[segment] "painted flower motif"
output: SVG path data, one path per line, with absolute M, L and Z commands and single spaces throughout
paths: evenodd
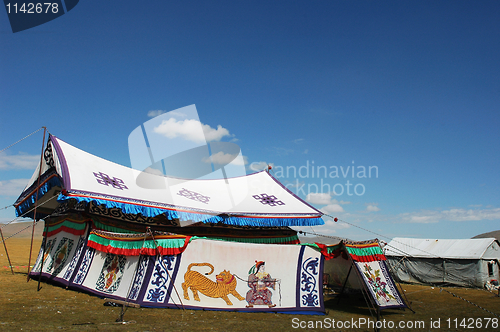
M 387 283 L 383 281 L 380 277 L 380 270 L 376 270 L 372 274 L 372 267 L 365 263 L 364 268 L 366 272 L 363 272 L 376 296 L 378 301 L 383 298 L 388 303 L 391 299 L 395 299 L 386 288 Z

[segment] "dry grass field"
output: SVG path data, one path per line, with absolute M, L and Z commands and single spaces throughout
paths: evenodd
M 43 283 L 41 290 L 37 292 L 37 281 L 27 282 L 27 268 L 18 266 L 26 266 L 28 262 L 30 238 L 17 236 L 5 241 L 16 273 L 11 275 L 3 245 L 0 246 L 0 331 L 58 331 L 62 330 L 87 331 L 277 331 L 305 330 L 299 327 L 317 326 L 319 330 L 344 331 L 371 331 L 375 329 L 359 325 L 354 328 L 328 328 L 332 320 L 356 322 L 373 319 L 361 295 L 357 294 L 339 299 L 332 297 L 325 301 L 327 314 L 323 316 L 295 315 L 266 313 L 245 313 L 213 311 L 139 308 L 128 308 L 124 316 L 124 323 L 116 323 L 122 308 L 103 306 L 104 301 L 96 297 Z M 382 312 L 382 319 L 386 319 L 386 327 L 381 331 L 461 331 L 465 330 L 486 331 L 500 331 L 499 327 L 490 319 L 488 328 L 484 327 L 489 318 L 495 319 L 498 325 L 498 317 L 446 292 L 452 292 L 500 316 L 500 298 L 484 290 L 461 288 L 447 288 L 443 290 L 427 286 L 411 285 L 402 285 L 407 297 L 416 313 L 406 310 L 387 310 Z M 408 325 L 420 320 L 426 326 L 410 329 L 396 328 L 400 324 Z M 34 257 L 38 252 L 42 239 L 38 235 L 34 243 Z M 431 318 L 435 325 L 440 318 L 440 328 L 430 328 Z M 387 328 L 391 321 L 395 324 L 394 328 Z M 32 265 L 36 258 L 32 257 Z

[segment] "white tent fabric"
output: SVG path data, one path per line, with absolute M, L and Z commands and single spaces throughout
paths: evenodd
M 392 268 L 395 278 L 404 282 L 430 284 L 449 284 L 472 287 L 483 287 L 486 282 L 492 279 L 498 280 L 499 274 L 500 246 L 495 238 L 473 239 L 429 239 L 395 238 L 383 248 L 389 264 Z
M 160 227 L 164 219 L 248 226 L 302 226 L 323 224 L 322 213 L 299 198 L 265 171 L 244 176 L 218 179 L 183 179 L 147 173 L 116 164 L 78 149 L 52 135 L 45 153 L 41 177 L 36 173 L 16 203 L 16 213 L 23 214 L 36 203 L 60 191 L 57 201 L 62 205 L 42 212 L 46 215 L 45 239 L 30 277 L 40 276 L 62 286 L 113 299 L 129 301 L 148 307 L 177 307 L 220 310 L 288 312 L 316 314 L 324 312 L 321 284 L 323 267 L 323 257 L 320 251 L 305 245 L 267 244 L 243 243 L 171 234 L 164 230 L 155 234 L 154 240 L 146 242 L 147 234 L 153 235 L 156 221 Z M 148 233 L 139 233 L 121 226 L 137 221 L 128 215 L 147 217 L 152 220 L 150 224 L 135 224 L 147 229 Z M 117 216 L 110 213 L 102 216 L 91 209 L 101 209 L 119 212 Z M 99 227 L 117 229 L 113 236 Z M 177 236 L 185 237 L 179 248 Z M 92 240 L 98 231 L 102 238 Z M 135 238 L 141 234 L 138 247 Z M 232 227 L 219 227 L 228 230 L 228 236 Z M 162 235 L 169 239 L 157 239 Z
M 235 225 L 266 226 L 302 226 L 323 224 L 322 213 L 295 195 L 268 173 L 264 171 L 240 177 L 216 179 L 182 179 L 146 173 L 117 164 L 85 152 L 51 135 L 49 146 L 52 148 L 52 156 L 57 174 L 62 180 L 62 195 L 57 199 L 61 202 L 73 198 L 79 201 L 92 201 L 112 207 L 121 208 L 125 213 L 140 214 L 151 217 L 164 213 L 171 219 L 188 220 L 208 222 L 222 222 Z M 26 188 L 33 188 L 38 177 L 34 176 Z M 26 197 L 27 193 L 23 192 L 22 197 Z
M 320 252 L 305 245 L 285 245 L 241 243 L 211 240 L 200 238 L 192 239 L 183 252 L 175 255 L 151 255 L 129 256 L 107 253 L 87 246 L 88 223 L 80 232 L 69 232 L 67 228 L 60 227 L 48 237 L 46 247 L 43 243 L 38 258 L 30 275 L 35 278 L 41 275 L 56 284 L 72 289 L 107 298 L 139 304 L 144 307 L 203 309 L 256 312 L 270 312 L 316 314 L 324 314 L 322 287 L 323 258 Z M 85 224 L 84 219 L 80 224 Z
M 426 239 L 404 238 L 394 238 L 385 248 L 385 254 L 392 256 L 406 256 L 428 258 L 442 258 L 465 259 L 493 259 L 498 258 L 498 252 L 495 257 L 495 253 L 488 249 L 495 243 L 496 239 L 492 238 L 470 239 Z

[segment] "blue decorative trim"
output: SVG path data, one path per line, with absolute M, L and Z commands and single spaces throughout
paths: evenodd
M 142 303 L 145 298 L 148 287 L 153 276 L 153 273 L 157 258 L 156 256 L 144 256 L 148 261 L 147 265 L 148 264 L 142 284 L 141 288 L 137 297 L 137 303 Z
M 86 237 L 82 236 L 81 236 L 77 245 L 77 248 L 74 254 L 70 264 L 68 268 L 63 277 L 63 279 L 68 280 L 70 279 L 76 266 L 76 265 L 80 258 L 82 252 L 85 245 L 86 239 Z
M 319 305 L 319 293 L 317 289 L 318 278 L 319 268 L 319 258 L 317 257 L 314 259 L 310 257 L 304 261 L 302 265 L 302 271 L 300 284 L 302 284 L 301 291 L 305 293 L 301 297 L 302 302 L 301 305 L 309 307 L 314 307 Z
M 182 256 L 182 253 L 176 256 L 176 261 L 174 269 L 171 275 L 171 281 L 168 287 L 167 292 L 167 298 L 165 302 L 167 303 L 171 298 L 172 290 L 174 286 L 179 269 L 180 264 Z M 176 303 L 172 301 L 174 304 Z
M 299 308 L 301 307 L 300 302 L 300 285 L 301 271 L 303 256 L 305 250 L 305 246 L 301 246 L 298 257 L 297 273 L 296 278 L 296 307 Z
M 263 217 L 259 218 L 255 217 L 254 218 L 242 217 L 227 217 L 222 220 L 224 224 L 240 226 L 265 226 L 269 227 L 282 226 L 314 226 L 323 225 L 324 223 L 321 217 L 313 218 L 269 218 Z M 202 221 L 205 223 L 211 223 L 211 221 Z
M 83 283 L 86 277 L 91 264 L 94 256 L 95 250 L 95 249 L 88 247 L 86 247 L 86 251 L 82 261 L 81 260 L 80 267 L 76 276 L 73 281 L 73 283 L 78 285 Z
M 37 191 L 38 193 L 38 200 L 40 200 L 48 191 L 54 187 L 61 187 L 61 182 L 57 176 L 50 179 L 42 185 L 26 199 L 20 204 L 16 208 L 16 217 L 22 216 L 26 211 L 30 210 L 34 205 L 37 198 Z M 46 178 L 54 174 L 52 170 L 50 173 L 45 173 L 40 179 L 41 183 Z M 34 212 L 32 211 L 23 217 L 28 217 L 33 218 Z M 42 218 L 47 215 L 37 212 L 38 218 Z M 27 192 L 31 189 L 32 190 L 36 190 L 31 188 L 30 188 L 23 193 L 23 194 Z M 21 197 L 17 200 L 21 200 L 22 194 Z
M 130 292 L 128 296 L 129 299 L 133 300 L 137 300 L 140 291 L 144 280 L 146 279 L 146 273 L 149 262 L 149 256 L 140 256 L 139 260 L 137 263 L 138 265 L 136 275 L 135 274 L 133 285 Z
M 169 255 L 167 256 L 162 256 L 158 257 L 155 266 L 154 271 L 150 280 L 150 284 L 153 285 L 149 290 L 146 296 L 145 300 L 151 302 L 162 303 L 168 301 L 170 294 L 167 294 L 168 288 L 167 284 L 173 281 L 168 279 L 172 273 L 168 272 L 173 270 L 175 265 L 173 265 L 176 259 L 176 255 Z
M 314 226 L 325 224 L 321 217 L 311 218 L 302 218 L 286 217 L 282 218 L 252 217 L 236 217 L 224 215 L 215 215 L 199 213 L 170 210 L 159 208 L 112 201 L 102 199 L 98 199 L 90 197 L 74 196 L 66 196 L 61 193 L 57 199 L 60 203 L 70 199 L 75 199 L 79 202 L 83 201 L 89 203 L 93 201 L 99 205 L 104 205 L 109 208 L 118 208 L 127 214 L 140 214 L 147 217 L 154 217 L 161 214 L 165 214 L 168 220 L 173 220 L 190 221 L 208 223 L 222 223 L 230 225 L 243 226 L 262 226 L 266 227 L 285 226 Z

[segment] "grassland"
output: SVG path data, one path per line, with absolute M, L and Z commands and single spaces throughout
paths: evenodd
M 33 280 L 27 283 L 27 268 L 16 268 L 28 265 L 30 239 L 14 237 L 6 241 L 14 268 L 14 276 L 10 271 L 3 246 L 0 246 L 0 331 L 57 331 L 61 330 L 84 331 L 269 331 L 285 331 L 294 330 L 292 319 L 296 318 L 314 326 L 316 321 L 348 321 L 362 319 L 373 319 L 362 297 L 356 294 L 339 299 L 332 297 L 325 301 L 327 316 L 314 316 L 262 313 L 246 313 L 192 310 L 128 308 L 124 316 L 124 323 L 117 323 L 116 319 L 120 316 L 121 308 L 103 306 L 104 301 L 96 297 L 43 283 L 41 290 L 37 292 L 37 282 Z M 416 313 L 406 310 L 387 310 L 382 312 L 382 318 L 396 324 L 417 321 L 425 321 L 425 328 L 414 329 L 410 331 L 454 331 L 471 330 L 459 326 L 462 319 L 482 319 L 483 327 L 473 329 L 481 331 L 499 331 L 491 326 L 484 328 L 485 318 L 499 318 L 449 293 L 452 292 L 500 316 L 500 298 L 484 290 L 463 288 L 447 288 L 443 290 L 427 286 L 413 285 L 402 285 L 407 297 Z M 345 329 L 323 328 L 317 330 L 346 331 L 374 331 L 364 326 L 363 328 Z M 429 325 L 431 320 L 435 321 L 441 318 L 441 329 L 431 329 Z M 34 257 L 40 248 L 41 237 L 37 236 L 34 242 Z M 382 331 L 403 331 L 401 329 L 382 328 Z M 447 325 L 447 318 L 451 318 L 451 330 Z M 454 318 L 459 319 L 455 328 Z

